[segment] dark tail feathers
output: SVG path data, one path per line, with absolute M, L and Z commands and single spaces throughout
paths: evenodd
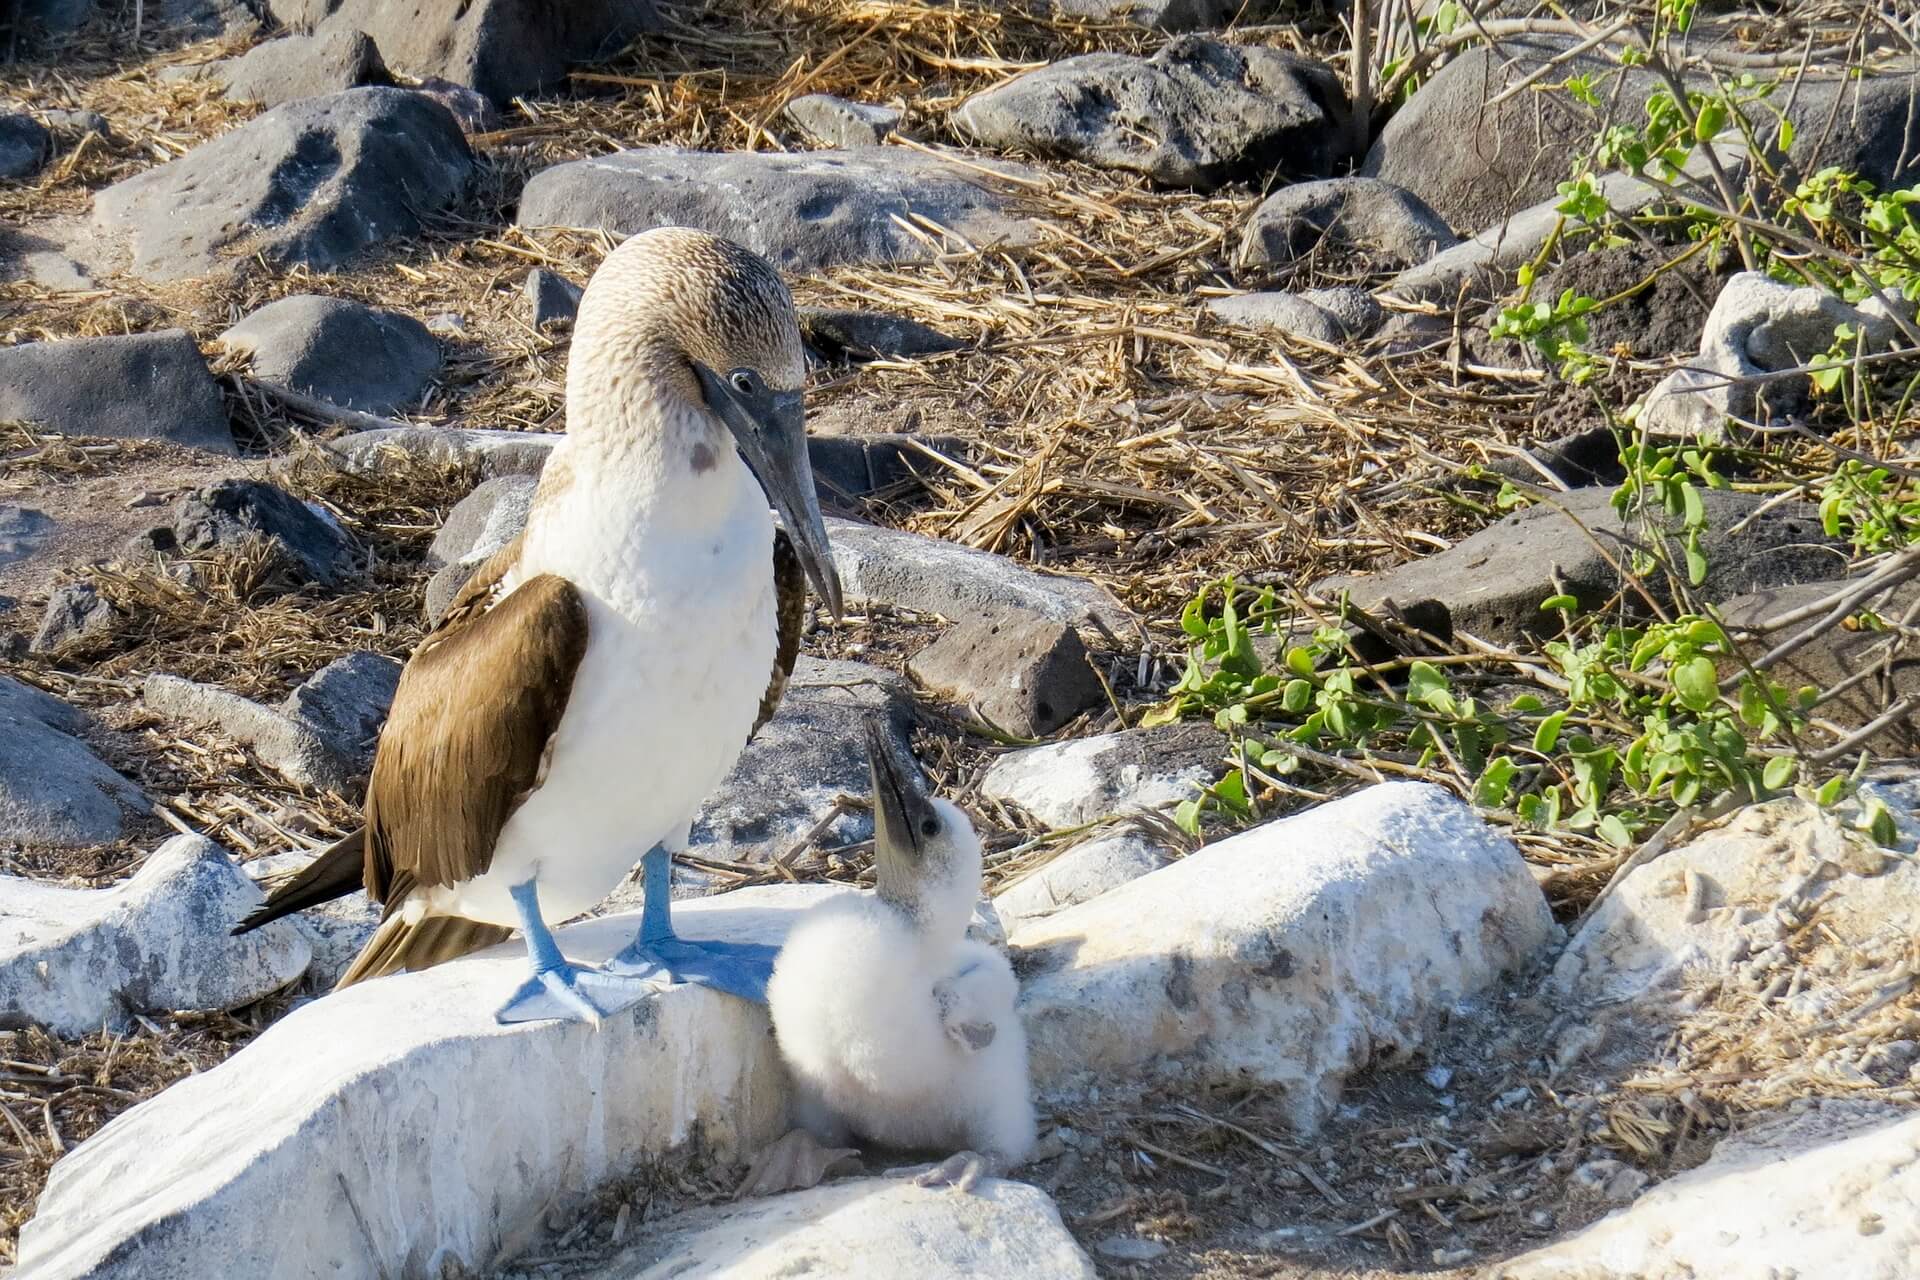
M 271 890 L 266 901 L 230 931 L 235 936 L 247 933 L 272 921 L 315 905 L 345 896 L 362 888 L 364 881 L 364 827 L 357 829 L 326 849 L 308 866 Z

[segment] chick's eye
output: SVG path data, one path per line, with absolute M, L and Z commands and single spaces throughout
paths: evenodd
M 930 838 L 940 834 L 940 823 L 935 817 L 928 817 L 923 819 L 920 825 L 920 830 L 922 835 Z
M 749 370 L 738 370 L 730 375 L 730 381 L 733 388 L 742 394 L 753 394 L 756 383 L 754 376 Z

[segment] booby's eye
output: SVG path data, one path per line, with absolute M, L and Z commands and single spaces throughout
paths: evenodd
M 940 823 L 937 818 L 930 816 L 923 819 L 920 825 L 921 835 L 930 838 L 937 836 L 940 832 Z
M 734 390 L 743 395 L 754 395 L 757 388 L 757 379 L 752 371 L 745 369 L 738 369 L 729 375 L 729 381 Z

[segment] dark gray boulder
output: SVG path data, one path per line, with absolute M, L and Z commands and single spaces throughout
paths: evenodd
M 1325 64 L 1271 47 L 1231 45 L 1200 36 L 1182 36 L 1147 59 L 1107 52 L 1079 56 L 1027 73 L 967 99 L 953 119 L 963 132 L 985 145 L 1085 161 L 1096 166 L 1138 172 L 1166 185 L 1211 189 L 1236 180 L 1263 180 L 1276 172 L 1292 179 L 1326 177 L 1343 154 L 1347 103 L 1338 78 Z
M 376 42 L 388 66 L 411 77 L 439 77 L 473 89 L 500 105 L 557 85 L 572 65 L 614 54 L 636 35 L 659 28 L 659 19 L 651 0 L 573 0 L 567 4 L 543 0 L 420 0 L 404 5 L 385 0 L 270 0 L 268 7 L 276 20 L 295 30 L 331 33 L 344 30 L 364 32 Z
M 1240 272 L 1262 275 L 1314 253 L 1326 258 L 1330 265 L 1351 266 L 1370 274 L 1397 271 L 1422 262 L 1460 242 L 1443 219 L 1420 198 L 1400 187 L 1376 179 L 1348 177 L 1301 183 L 1283 188 L 1262 202 L 1248 221 L 1234 260 Z
M 275 486 L 256 481 L 235 479 L 222 481 L 187 494 L 176 509 L 171 531 L 177 552 L 188 554 L 215 550 L 238 551 L 264 541 L 275 567 L 287 573 L 297 583 L 311 582 L 327 588 L 340 585 L 356 570 L 354 543 L 336 521 Z
M 1207 313 L 1230 327 L 1283 334 L 1330 345 L 1371 334 L 1381 324 L 1384 314 L 1378 302 L 1365 292 L 1348 286 L 1293 294 L 1282 292 L 1262 292 L 1211 299 L 1205 304 Z
M 1081 712 L 1103 705 L 1107 698 L 1076 629 L 1061 622 L 1014 616 L 966 619 L 914 656 L 907 665 L 911 674 L 929 689 L 977 710 L 987 721 L 1014 735 L 1030 738 L 1048 736 Z
M 46 128 L 25 113 L 0 113 L 0 180 L 26 178 L 39 170 L 51 148 L 51 138 Z
M 1178 32 L 1221 28 L 1233 23 L 1254 23 L 1280 14 L 1288 8 L 1275 0 L 1046 0 L 1041 9 L 1062 16 L 1124 22 L 1140 27 L 1170 32 Z
M 1038 233 L 1033 223 L 1019 216 L 1011 197 L 995 189 L 987 173 L 899 147 L 787 154 L 702 152 L 673 147 L 649 147 L 563 163 L 537 172 L 525 185 L 517 217 L 520 225 L 600 228 L 622 236 L 666 225 L 691 226 L 732 239 L 796 274 L 840 266 L 920 262 L 932 257 L 929 239 L 909 233 L 900 224 L 920 217 L 951 230 L 975 245 L 1025 245 Z M 1002 162 L 997 167 L 1018 179 L 1031 176 L 1030 171 Z
M 281 714 L 309 728 L 345 765 L 347 771 L 357 777 L 370 770 L 377 739 L 397 689 L 403 663 L 373 652 L 354 652 L 334 661 L 300 684 L 277 709 Z
M 826 94 L 809 94 L 791 100 L 785 107 L 786 116 L 813 140 L 829 147 L 878 146 L 899 125 L 903 114 L 896 109 L 876 104 L 860 103 Z
M 86 726 L 86 716 L 56 698 L 8 677 L 0 676 L 0 841 L 60 847 L 76 847 L 116 840 L 123 834 L 128 815 L 150 811 L 151 803 L 137 787 L 102 761 L 74 735 Z
M 804 340 L 813 351 L 828 361 L 919 356 L 958 350 L 967 345 L 962 341 L 909 318 L 870 311 L 810 307 L 800 307 L 797 312 Z
M 299 294 L 259 308 L 220 336 L 225 347 L 249 354 L 255 375 L 343 406 L 384 416 L 414 405 L 443 363 L 440 344 L 419 320 L 344 299 Z
M 111 634 L 119 626 L 121 616 L 90 582 L 74 582 L 53 591 L 46 604 L 39 627 L 29 645 L 29 653 L 48 653 L 57 651 L 76 641 L 101 638 Z
M 1643 123 L 1646 100 L 1664 84 L 1645 67 L 1623 70 L 1602 55 L 1584 54 L 1551 71 L 1555 83 L 1575 74 L 1594 74 L 1601 108 L 1586 107 L 1564 92 L 1522 92 L 1492 107 L 1486 104 L 1572 46 L 1572 40 L 1530 35 L 1468 50 L 1451 59 L 1398 111 L 1374 143 L 1361 172 L 1413 190 L 1454 226 L 1474 233 L 1554 195 L 1574 157 L 1590 150 L 1599 131 L 1610 122 Z M 1859 173 L 1883 189 L 1911 184 L 1915 168 L 1910 142 L 1920 124 L 1920 104 L 1910 75 L 1883 75 L 1859 79 L 1808 79 L 1746 109 L 1760 137 L 1774 135 L 1774 109 L 1785 109 L 1795 128 L 1787 163 L 1799 175 L 1832 165 Z M 1703 79 L 1691 87 L 1711 89 Z
M 361 30 L 335 29 L 312 35 L 292 34 L 260 44 L 245 54 L 216 65 L 211 74 L 225 81 L 228 98 L 273 105 L 301 98 L 320 96 L 356 87 L 390 83 L 390 77 L 374 42 Z
M 65 434 L 160 440 L 226 454 L 236 452 L 223 399 L 197 345 L 186 331 L 176 329 L 153 333 L 26 343 L 0 349 L 0 418 L 28 421 Z
M 94 225 L 99 233 L 125 249 L 137 274 L 160 280 L 207 274 L 258 254 L 277 267 L 303 265 L 322 271 L 334 269 L 371 244 L 416 234 L 428 218 L 462 194 L 474 164 L 459 125 L 441 105 L 420 94 L 391 87 L 369 87 L 285 103 L 172 161 L 114 185 L 95 197 Z
M 529 323 L 538 331 L 557 326 L 568 326 L 573 323 L 584 289 L 552 271 L 541 268 L 535 268 L 529 272 L 524 285 L 524 294 Z
M 1376 610 L 1385 599 L 1418 616 L 1419 624 L 1444 636 L 1457 628 L 1484 639 L 1502 641 L 1559 629 L 1559 614 L 1541 611 L 1540 603 L 1560 591 L 1555 579 L 1586 608 L 1599 608 L 1618 595 L 1628 614 L 1645 612 L 1646 604 L 1615 567 L 1631 565 L 1632 548 L 1649 535 L 1638 520 L 1627 520 L 1613 509 L 1610 489 L 1588 487 L 1518 511 L 1441 552 L 1374 575 L 1333 577 L 1314 584 L 1314 592 L 1330 600 L 1344 590 L 1361 610 Z M 1710 604 L 1758 590 L 1831 577 L 1846 566 L 1847 549 L 1823 533 L 1817 507 L 1808 503 L 1779 504 L 1756 516 L 1767 495 L 1710 489 L 1704 496 L 1708 524 L 1701 545 L 1709 567 L 1705 581 L 1692 590 Z M 1664 605 L 1671 602 L 1662 574 L 1642 579 L 1652 595 Z M 1670 539 L 1668 550 L 1675 563 L 1683 563 L 1677 539 Z M 1737 536 L 1729 531 L 1751 516 L 1751 523 Z

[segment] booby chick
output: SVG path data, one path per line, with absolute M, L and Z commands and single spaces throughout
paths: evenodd
M 790 295 L 771 265 L 737 244 L 694 230 L 663 227 L 626 240 L 597 269 L 579 305 L 567 378 L 568 429 L 547 460 L 523 534 L 476 571 L 405 668 L 375 755 L 363 826 L 281 887 L 236 932 L 363 887 L 386 907 L 382 924 L 339 984 L 432 965 L 523 932 L 534 974 L 498 1014 L 502 1022 L 565 1016 L 597 1021 L 658 987 L 661 978 L 699 982 L 761 1000 L 774 949 L 678 939 L 670 922 L 669 855 L 684 848 L 697 809 L 777 705 L 797 656 L 809 581 L 838 618 L 842 599 L 816 497 L 803 431 L 803 348 Z M 640 935 L 603 970 L 575 964 L 562 956 L 548 925 L 596 906 L 645 853 Z M 793 536 L 776 529 L 769 501 Z
M 900 768 L 881 728 L 867 724 L 873 794 L 875 891 L 838 897 L 805 913 L 778 955 L 767 995 L 779 1049 L 794 1081 L 798 1125 L 817 1143 L 840 1147 L 851 1137 L 897 1149 L 956 1152 L 919 1180 L 970 1189 L 983 1176 L 997 1176 L 1030 1156 L 1036 1135 L 1024 1032 L 1015 1009 L 1018 983 L 1004 955 L 964 936 L 981 886 L 981 845 L 967 817 L 952 804 L 927 794 L 915 771 Z M 774 1189 L 762 1170 L 749 1175 L 760 1191 Z

